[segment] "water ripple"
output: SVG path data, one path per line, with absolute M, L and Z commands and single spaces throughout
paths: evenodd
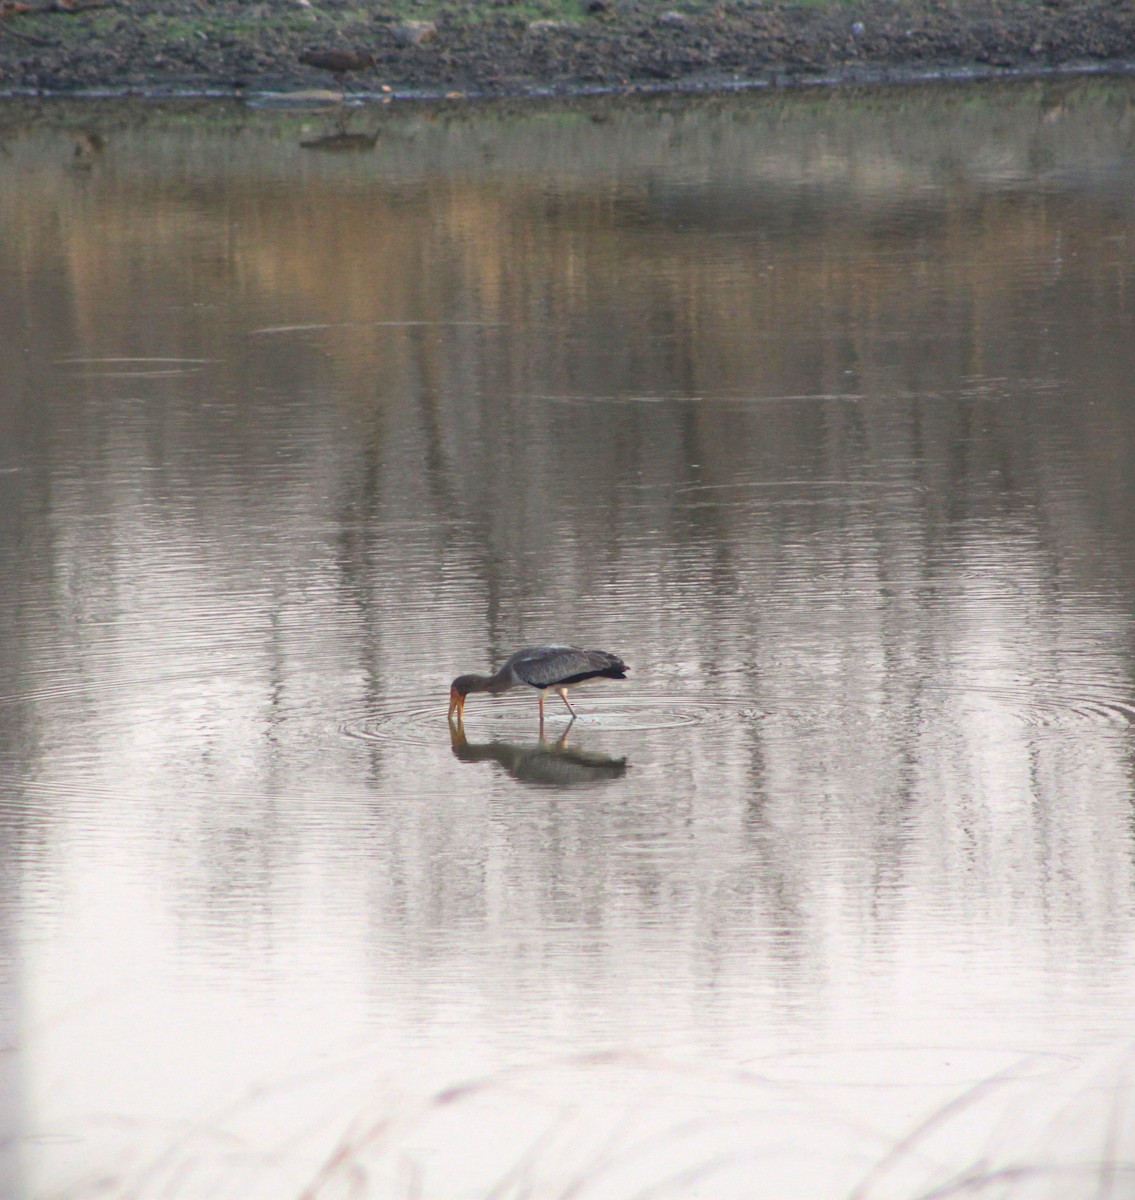
M 817 704 L 770 704 L 736 696 L 630 695 L 623 693 L 617 696 L 585 696 L 576 704 L 580 714 L 574 732 L 639 732 L 764 724 L 771 735 L 786 722 L 798 733 L 801 727 L 845 725 L 856 716 L 845 706 Z M 1089 693 L 1045 693 L 1026 688 L 930 683 L 923 690 L 940 695 L 963 715 L 965 709 L 997 712 L 1026 727 L 1056 731 L 1090 726 L 1123 730 L 1135 725 L 1135 701 Z M 397 696 L 339 718 L 338 727 L 343 736 L 369 742 L 435 745 L 445 729 L 444 704 L 437 697 L 424 704 L 417 697 Z M 531 698 L 511 697 L 505 700 L 472 702 L 466 712 L 466 730 L 472 737 L 514 739 L 534 736 L 537 729 L 536 705 Z M 567 714 L 558 712 L 558 700 L 548 701 L 545 735 L 558 736 L 567 724 Z
M 1070 728 L 1085 723 L 1125 728 L 1135 725 L 1135 701 L 1091 694 L 1045 692 L 1036 687 L 1024 688 L 992 686 L 934 684 L 927 690 L 988 702 L 1025 726 L 1047 728 Z
M 580 714 L 572 729 L 578 732 L 597 731 L 639 732 L 759 721 L 767 715 L 756 707 L 724 699 L 656 696 L 586 697 L 575 703 Z M 342 719 L 339 728 L 345 736 L 366 741 L 385 741 L 419 745 L 436 743 L 445 721 L 443 706 L 436 701 L 427 705 L 402 703 L 396 697 L 381 707 Z M 530 698 L 526 701 L 488 702 L 466 712 L 466 731 L 478 737 L 532 735 L 537 729 L 537 706 Z M 550 701 L 545 727 L 546 735 L 558 735 L 566 724 L 551 707 L 559 701 Z
M 77 357 L 56 359 L 54 365 L 88 369 L 75 372 L 80 378 L 156 377 L 192 373 L 198 371 L 204 366 L 218 362 L 218 359 L 167 357 Z

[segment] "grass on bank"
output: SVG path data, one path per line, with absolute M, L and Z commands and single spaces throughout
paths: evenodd
M 373 36 L 375 26 L 409 20 L 430 20 L 466 26 L 502 19 L 525 23 L 539 20 L 581 24 L 596 20 L 615 23 L 632 14 L 637 17 L 676 12 L 693 19 L 740 9 L 778 6 L 779 0 L 636 0 L 629 4 L 617 0 L 599 0 L 605 7 L 598 13 L 591 8 L 592 0 L 389 0 L 372 7 L 314 0 L 308 5 L 273 4 L 269 13 L 258 3 L 202 3 L 191 4 L 163 4 L 137 14 L 111 6 L 63 14 L 58 11 L 14 15 L 6 19 L 18 38 L 22 34 L 54 42 L 66 41 L 81 30 L 83 36 L 105 36 L 121 30 L 125 21 L 151 38 L 172 43 L 200 38 L 214 42 L 239 41 L 260 32 L 268 21 L 283 34 L 309 34 L 314 38 L 348 41 Z M 847 7 L 853 0 L 787 0 L 788 6 L 813 9 Z

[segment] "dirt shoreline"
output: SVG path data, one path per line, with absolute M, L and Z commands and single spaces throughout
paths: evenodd
M 377 6 L 365 12 L 343 0 L 184 0 L 124 0 L 83 8 L 84 0 L 64 0 L 45 9 L 0 19 L 0 94 L 236 94 L 344 86 L 360 94 L 516 96 L 630 89 L 697 90 L 824 81 L 861 83 L 919 78 L 1049 73 L 1076 70 L 1131 70 L 1135 64 L 1135 0 L 927 0 L 912 5 L 873 0 L 811 6 L 726 0 L 709 5 L 647 0 L 580 0 L 564 19 L 523 16 L 509 0 L 480 0 L 464 9 L 412 8 L 410 17 Z M 348 48 L 371 55 L 372 62 L 344 77 L 299 62 L 304 50 Z

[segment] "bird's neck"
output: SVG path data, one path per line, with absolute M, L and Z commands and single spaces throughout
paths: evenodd
M 504 668 L 492 676 L 476 675 L 468 677 L 466 684 L 468 692 L 487 692 L 495 695 L 507 690 L 513 685 L 510 675 Z
M 514 681 L 510 672 L 506 667 L 502 667 L 498 672 L 485 680 L 486 690 L 495 695 L 504 692 L 513 686 Z

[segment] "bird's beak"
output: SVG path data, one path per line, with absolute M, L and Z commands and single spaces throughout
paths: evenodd
M 448 713 L 449 720 L 453 722 L 455 712 L 457 724 L 461 724 L 463 720 L 463 710 L 466 697 L 460 693 L 455 689 L 451 689 Z

